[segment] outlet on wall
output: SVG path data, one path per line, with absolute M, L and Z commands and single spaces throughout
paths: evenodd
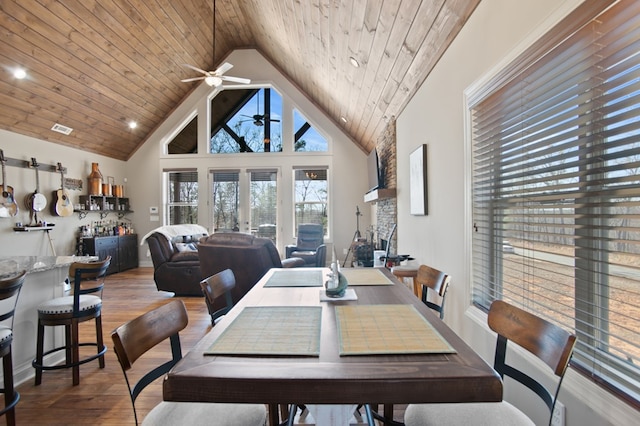
M 565 422 L 565 407 L 560 401 L 556 401 L 550 424 L 552 426 L 564 426 Z

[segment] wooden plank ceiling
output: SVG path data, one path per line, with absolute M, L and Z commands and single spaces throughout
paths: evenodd
M 198 83 L 180 83 L 181 79 L 193 77 L 195 73 L 180 64 L 189 63 L 208 70 L 213 69 L 235 48 L 255 48 L 262 53 L 368 152 L 389 120 L 400 113 L 481 0 L 216 0 L 216 51 L 213 59 L 213 0 L 119 0 L 107 1 L 1 0 L 0 5 L 0 63 L 2 70 L 0 85 L 0 128 L 122 160 L 128 159 L 159 124 Z M 67 136 L 51 131 L 55 122 L 75 129 Z M 24 67 L 28 77 L 19 81 L 12 75 L 15 67 Z M 134 119 L 139 126 L 131 131 L 126 124 Z M 350 64 L 351 56 L 361 64 L 358 69 Z M 10 148 L 0 145 L 10 155 Z

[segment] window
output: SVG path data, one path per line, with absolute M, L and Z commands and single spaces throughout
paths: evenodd
M 275 89 L 267 88 L 247 89 L 225 90 L 217 94 L 211 101 L 211 118 L 212 128 L 210 148 L 210 152 L 218 154 L 246 152 L 282 152 L 282 144 L 281 120 L 282 114 L 282 97 Z
M 240 217 L 240 203 L 240 170 L 230 170 L 228 171 L 212 171 L 213 181 L 213 192 L 212 196 L 213 204 L 213 228 L 214 232 L 222 232 L 239 231 Z
M 198 178 L 197 171 L 188 170 L 190 171 L 168 171 L 164 173 L 167 179 L 167 214 L 165 215 L 168 225 L 185 224 L 198 224 Z
M 325 236 L 327 236 L 328 225 L 327 214 L 327 197 L 328 193 L 327 176 L 327 168 L 306 168 L 294 170 L 295 180 L 295 233 L 300 223 L 315 223 L 324 225 Z
M 294 151 L 299 152 L 327 151 L 328 147 L 327 140 L 309 123 L 305 117 L 296 110 L 294 110 Z
M 197 150 L 198 146 L 197 139 L 198 117 L 196 116 L 190 120 L 180 132 L 168 143 L 167 148 L 168 154 L 197 154 Z
M 237 169 L 233 170 L 210 170 L 212 180 L 213 220 L 212 227 L 215 232 L 223 232 L 238 231 L 272 239 L 276 244 L 277 240 L 278 194 L 277 188 L 278 174 L 278 169 Z
M 577 333 L 578 341 L 572 365 L 626 398 L 637 403 L 640 395 L 640 137 L 640 2 L 621 1 L 603 12 L 602 2 L 589 2 L 580 7 L 486 86 L 469 97 L 472 138 L 473 185 L 472 189 L 473 235 L 473 303 L 486 310 L 494 299 L 505 299 Z

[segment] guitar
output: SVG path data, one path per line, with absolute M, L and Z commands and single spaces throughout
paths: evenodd
M 35 168 L 36 176 L 36 188 L 34 192 L 26 196 L 25 201 L 26 207 L 31 210 L 31 212 L 33 215 L 32 219 L 35 218 L 35 223 L 37 226 L 38 222 L 37 212 L 43 211 L 47 204 L 47 200 L 45 196 L 39 192 L 39 176 L 38 171 L 39 165 L 36 160 L 33 156 L 31 159 L 31 167 Z
M 18 211 L 18 207 L 14 197 L 13 187 L 6 185 L 6 181 L 5 166 L 6 160 L 3 152 L 0 148 L 0 161 L 2 165 L 2 191 L 0 195 L 0 217 L 8 218 L 16 215 Z
M 57 171 L 59 171 L 61 175 L 61 188 L 53 192 L 54 197 L 56 200 L 55 204 L 52 204 L 52 213 L 59 216 L 64 217 L 71 216 L 74 210 L 68 193 L 64 186 L 64 169 L 59 161 L 57 164 Z

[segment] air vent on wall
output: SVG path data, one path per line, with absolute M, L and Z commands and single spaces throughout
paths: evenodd
M 72 128 L 56 123 L 55 123 L 51 129 L 51 130 L 67 135 L 69 135 L 73 130 Z

